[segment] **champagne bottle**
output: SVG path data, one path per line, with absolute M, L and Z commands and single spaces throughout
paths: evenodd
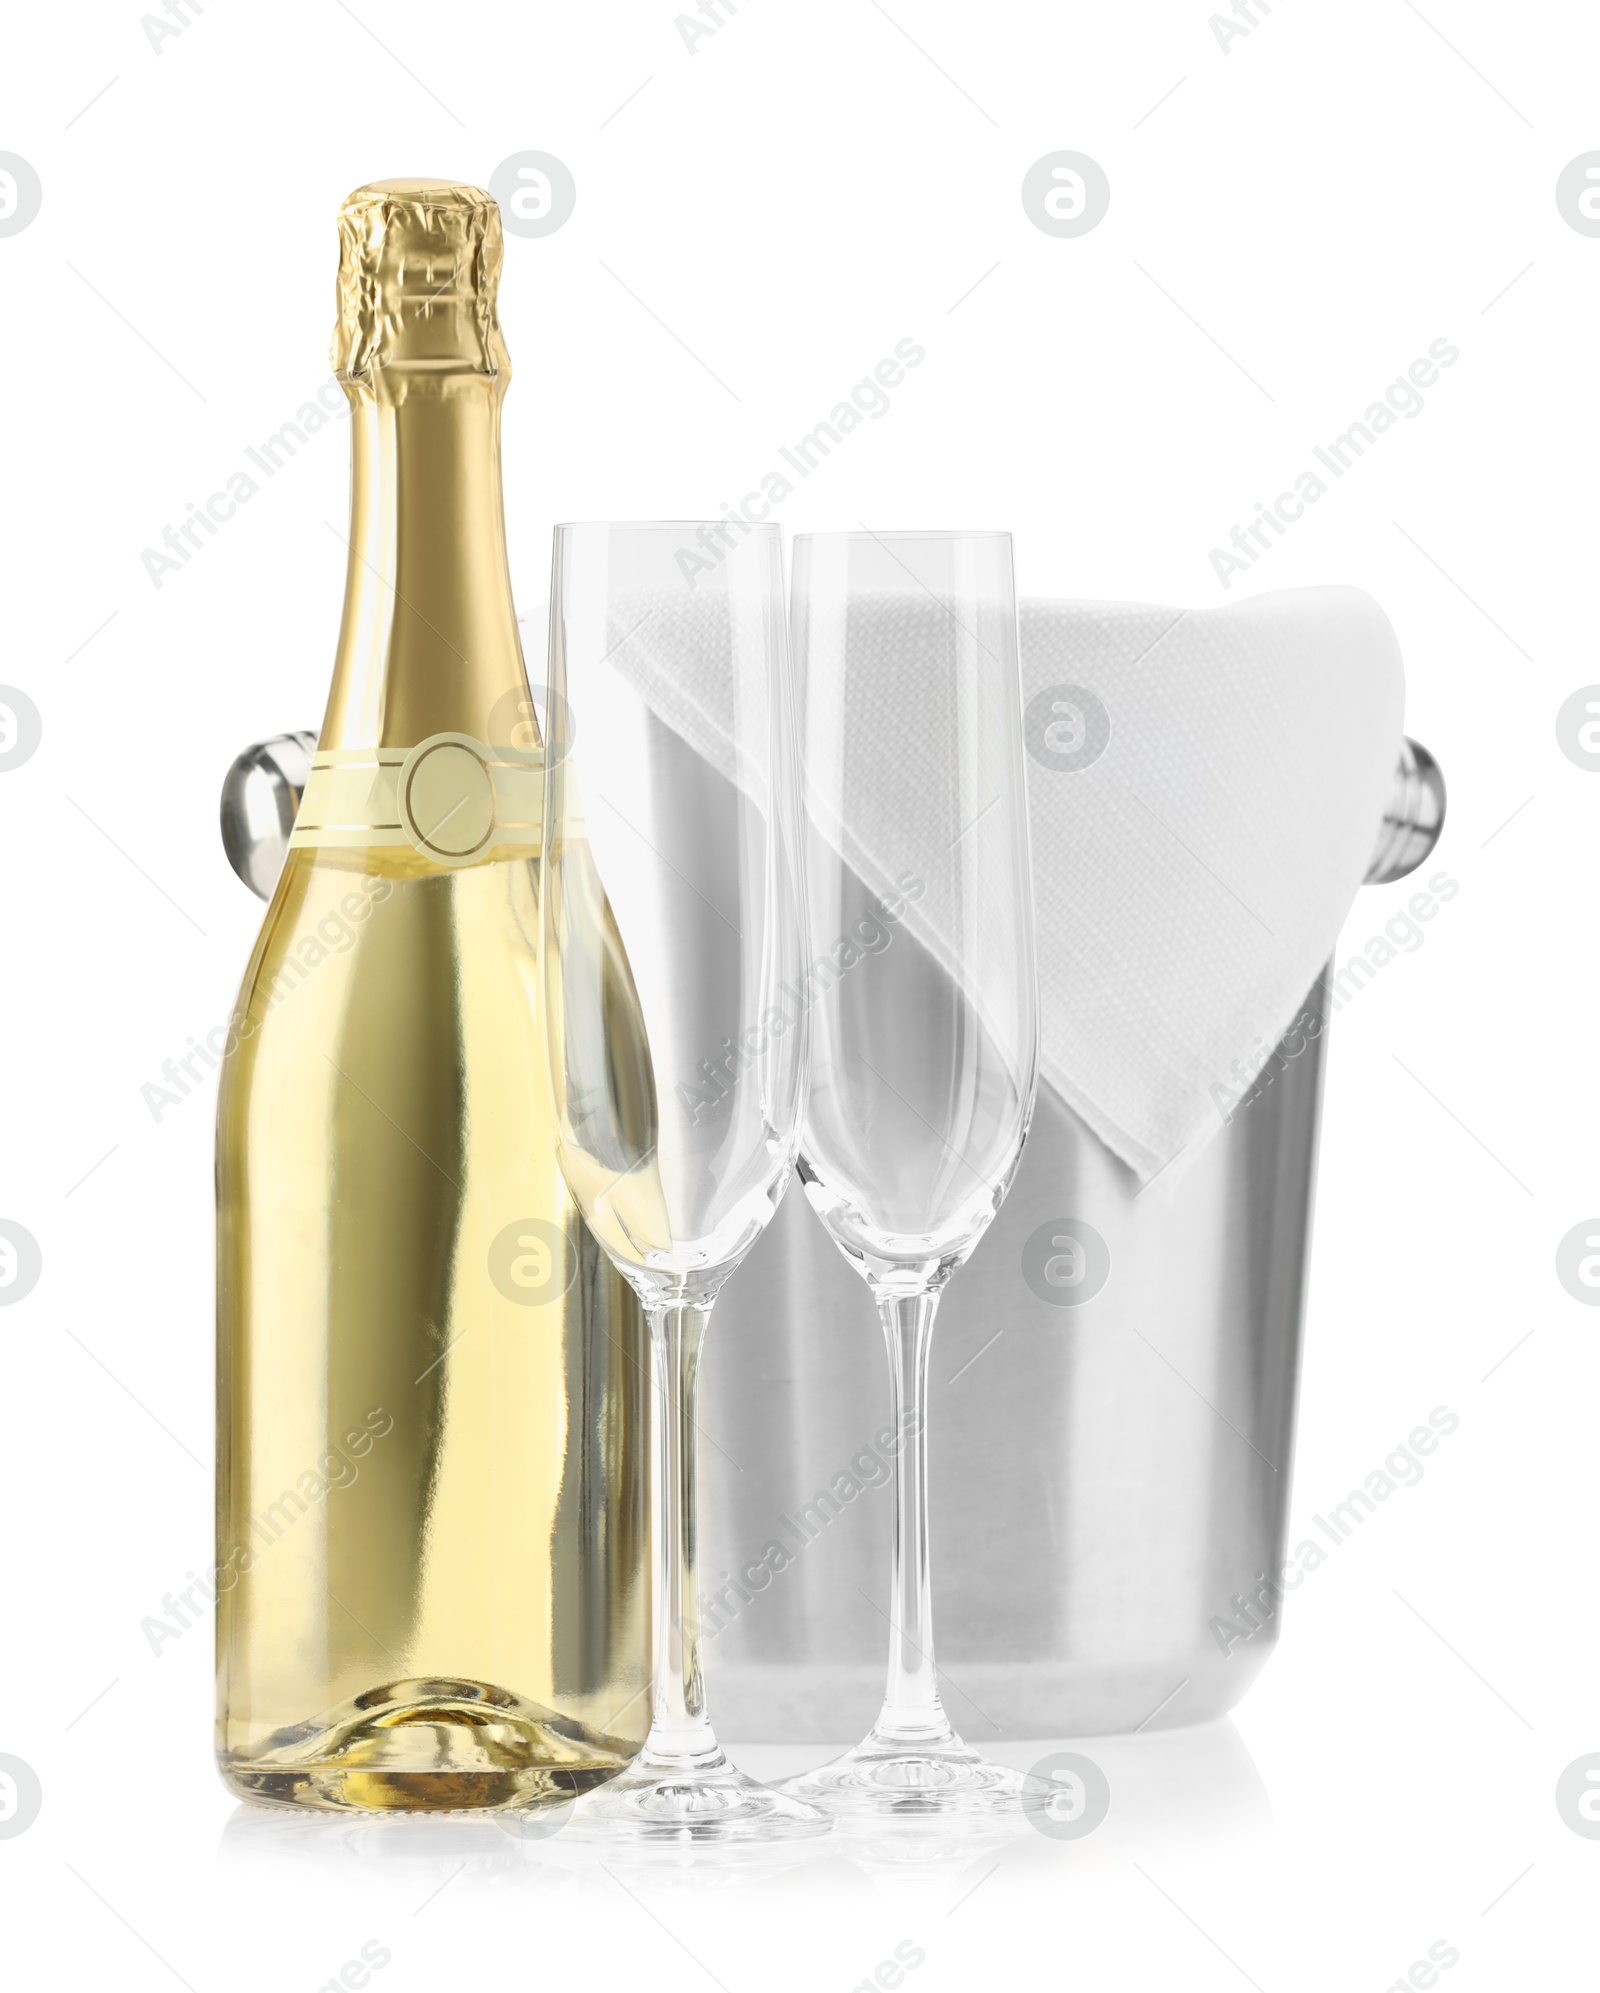
M 345 606 L 331 697 L 285 865 L 245 977 L 220 1077 L 218 1152 L 218 1753 L 224 1781 L 237 1794 L 321 1806 L 408 1808 L 554 1803 L 621 1770 L 641 1744 L 649 1718 L 648 1355 L 639 1305 L 583 1226 L 559 1173 L 535 975 L 543 755 L 511 605 L 500 488 L 499 420 L 510 367 L 497 320 L 500 214 L 486 193 L 451 184 L 391 180 L 358 190 L 343 206 L 334 366 L 352 408 L 353 498 Z

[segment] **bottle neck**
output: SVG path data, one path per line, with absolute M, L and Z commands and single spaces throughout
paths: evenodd
M 438 733 L 459 733 L 485 741 L 507 711 L 519 712 L 528 692 L 510 586 L 501 491 L 500 416 L 504 379 L 480 373 L 409 373 L 393 393 L 351 387 L 353 447 L 352 506 L 345 604 L 334 677 L 319 744 L 322 749 L 409 748 Z

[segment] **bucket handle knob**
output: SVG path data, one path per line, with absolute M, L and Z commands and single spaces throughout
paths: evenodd
M 1423 864 L 1435 848 L 1443 827 L 1446 811 L 1446 784 L 1436 760 L 1423 745 L 1407 737 L 1404 741 L 1377 843 L 1364 881 L 1368 884 L 1387 884 L 1401 880 Z

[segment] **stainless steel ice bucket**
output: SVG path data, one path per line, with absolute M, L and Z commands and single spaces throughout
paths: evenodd
M 932 1550 L 940 1685 L 953 1722 L 971 1741 L 1092 1735 L 1205 1722 L 1233 1706 L 1263 1665 L 1277 1637 L 1286 1516 L 1328 1009 L 1324 976 L 1251 1093 L 1183 1175 L 1144 1188 L 1056 1094 L 1044 1088 L 1021 1167 L 1002 1211 L 941 1304 L 930 1391 Z M 701 1390 L 700 1566 L 708 1694 L 723 1736 L 839 1743 L 868 1729 L 883 1689 L 892 1448 L 883 1339 L 865 1286 L 832 1245 L 795 1183 L 766 1234 L 719 1299 Z M 1431 758 L 1408 742 L 1368 879 L 1401 878 L 1431 851 L 1443 818 L 1443 787 Z M 1263 1627 L 1225 1652 L 1209 1621 L 1239 1618 L 1238 1599 Z

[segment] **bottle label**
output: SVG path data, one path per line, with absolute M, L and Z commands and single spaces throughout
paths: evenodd
M 452 867 L 473 865 L 494 853 L 536 854 L 541 844 L 544 787 L 542 757 L 537 751 L 490 747 L 466 734 L 441 732 L 408 749 L 319 750 L 315 755 L 290 840 L 290 848 L 323 847 L 369 848 L 409 846 L 436 864 Z

